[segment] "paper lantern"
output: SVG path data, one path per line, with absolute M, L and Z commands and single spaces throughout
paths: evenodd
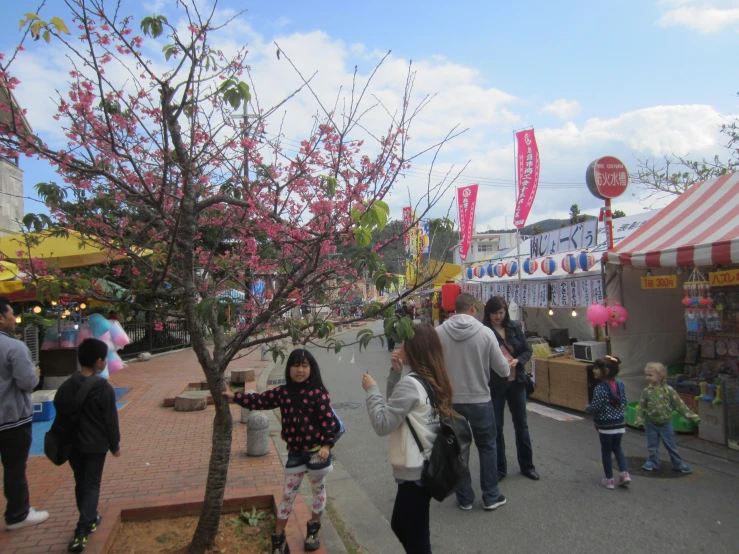
M 605 325 L 609 318 L 609 314 L 607 308 L 600 304 L 594 303 L 588 307 L 587 312 L 586 319 L 594 326 Z
M 442 301 L 442 306 L 445 311 L 450 312 L 455 312 L 455 305 L 457 297 L 461 294 L 461 287 L 455 283 L 446 283 L 441 287 Z
M 522 262 L 523 271 L 529 275 L 533 274 L 537 271 L 538 267 L 538 262 L 533 259 L 527 259 Z
M 506 266 L 502 263 L 500 262 L 494 265 L 493 272 L 494 276 L 498 277 L 502 277 L 506 276 Z
M 480 278 L 484 277 L 485 273 L 485 269 L 481 266 L 476 266 L 473 273 L 476 278 Z
M 514 260 L 513 260 L 506 263 L 505 266 L 506 273 L 510 276 L 513 276 L 517 275 L 519 269 L 518 266 L 518 262 Z
M 557 267 L 556 263 L 553 258 L 547 257 L 542 261 L 541 266 L 541 270 L 547 275 L 551 275 L 555 272 Z
M 596 264 L 596 260 L 594 255 L 586 251 L 582 251 L 581 253 L 576 256 L 577 262 L 577 266 L 583 271 L 587 271 L 592 268 Z
M 472 267 L 468 267 L 466 270 L 466 275 L 468 279 L 472 279 L 473 275 L 473 269 Z
M 486 273 L 488 277 L 494 277 L 494 265 L 492 264 L 488 264 L 485 269 L 486 269 Z
M 577 260 L 575 255 L 571 254 L 566 254 L 563 258 L 561 262 L 561 266 L 564 271 L 569 274 L 573 274 L 577 269 Z

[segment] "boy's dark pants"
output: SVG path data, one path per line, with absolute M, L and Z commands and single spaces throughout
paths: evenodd
M 75 492 L 77 507 L 80 515 L 75 534 L 87 536 L 91 531 L 92 525 L 96 520 L 98 515 L 97 511 L 102 477 L 106 453 L 79 453 L 75 451 L 71 456 L 69 461 L 74 473 L 75 481 Z
M 32 424 L 29 423 L 0 432 L 0 455 L 2 459 L 3 471 L 4 492 L 7 503 L 5 513 L 6 524 L 14 524 L 25 520 L 29 512 L 29 493 L 26 475 L 26 467 L 32 440 Z

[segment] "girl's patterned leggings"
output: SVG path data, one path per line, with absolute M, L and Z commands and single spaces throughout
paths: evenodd
M 286 475 L 282 500 L 278 508 L 277 519 L 288 519 L 292 511 L 294 502 L 306 472 Z M 312 506 L 312 512 L 316 514 L 322 514 L 325 509 L 326 500 L 325 483 L 325 475 L 310 475 L 309 478 L 313 495 Z

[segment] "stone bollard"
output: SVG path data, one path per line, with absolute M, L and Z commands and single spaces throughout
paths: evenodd
M 262 456 L 268 454 L 270 441 L 269 432 L 269 420 L 267 415 L 261 412 L 254 412 L 249 417 L 247 423 L 247 448 L 246 452 L 247 456 Z
M 249 408 L 241 407 L 241 416 L 240 421 L 241 423 L 246 424 L 252 412 Z M 250 390 L 246 390 L 245 389 L 244 394 L 252 394 L 256 392 L 257 391 Z
M 265 343 L 261 345 L 261 361 L 269 361 L 271 358 L 271 353 L 269 352 L 269 348 Z

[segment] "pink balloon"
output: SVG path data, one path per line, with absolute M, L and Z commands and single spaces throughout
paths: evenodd
M 618 323 L 625 323 L 628 318 L 628 313 L 626 309 L 619 304 L 615 304 L 611 309 L 616 316 L 612 319 Z
M 586 318 L 593 326 L 604 325 L 608 321 L 609 317 L 609 313 L 606 307 L 600 304 L 594 303 L 588 307 L 587 312 Z

